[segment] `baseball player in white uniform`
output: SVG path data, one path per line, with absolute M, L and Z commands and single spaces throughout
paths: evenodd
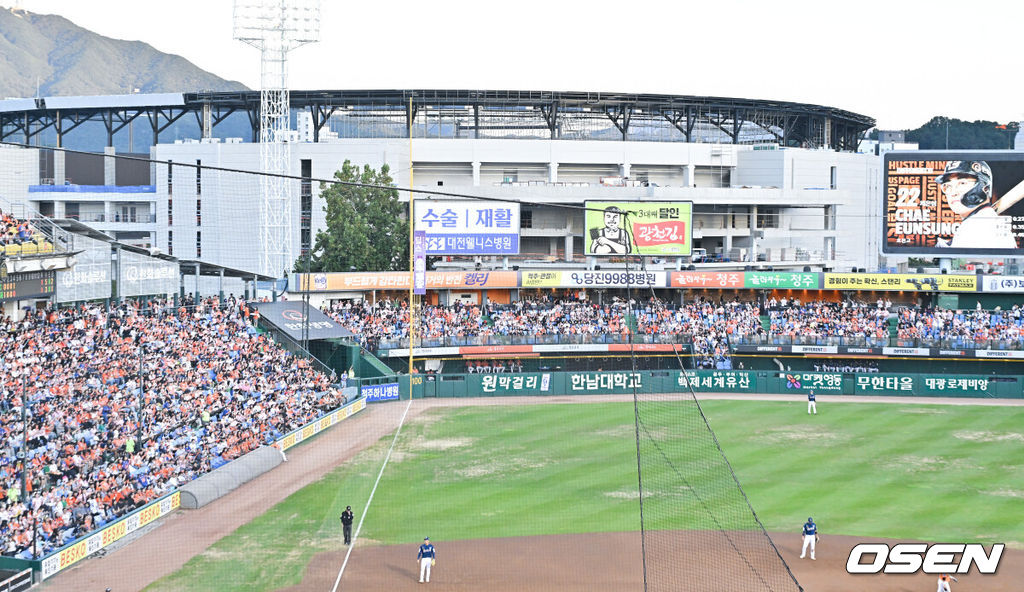
M 992 168 L 985 161 L 949 161 L 942 174 L 935 179 L 943 194 L 947 205 L 960 219 L 960 223 L 949 242 L 938 240 L 935 246 L 957 248 L 988 248 L 1011 249 L 1017 248 L 1017 243 L 1012 231 L 1012 218 L 998 214 L 992 206 L 993 190 Z
M 420 572 L 419 583 L 429 583 L 432 565 L 436 562 L 436 552 L 434 547 L 430 542 L 429 537 L 426 537 L 420 546 L 417 557 L 420 567 Z
M 810 390 L 807 395 L 808 401 L 808 414 L 816 414 L 816 400 L 815 395 L 813 390 Z
M 942 574 L 937 581 L 938 585 L 937 592 L 951 592 L 950 579 L 955 582 L 959 582 L 956 578 L 947 574 Z
M 803 536 L 803 542 L 802 551 L 800 557 L 801 559 L 805 557 L 808 546 L 810 546 L 811 559 L 815 561 L 815 547 L 818 536 L 817 533 L 817 526 L 811 517 L 809 517 L 807 522 L 803 526 L 802 530 Z

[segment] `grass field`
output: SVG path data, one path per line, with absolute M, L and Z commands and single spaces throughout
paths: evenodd
M 846 403 L 819 404 L 819 415 L 807 416 L 804 402 L 705 401 L 701 403 L 755 510 L 769 531 L 794 532 L 812 514 L 824 535 L 838 534 L 947 541 L 1005 542 L 1022 547 L 1024 528 L 1016 519 L 1024 492 L 1024 408 Z M 436 409 L 405 426 L 362 528 L 361 539 L 387 544 L 417 542 L 427 535 L 438 541 L 509 536 L 639 530 L 636 467 L 632 403 Z M 309 560 L 317 552 L 341 548 L 340 513 L 349 504 L 360 515 L 390 441 L 389 437 L 219 542 L 175 574 L 154 584 L 149 590 L 270 590 L 298 583 Z

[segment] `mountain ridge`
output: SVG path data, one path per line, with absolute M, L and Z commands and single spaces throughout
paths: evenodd
M 1 9 L 0 17 L 0 97 L 62 96 L 129 94 L 136 90 L 143 93 L 249 90 L 240 82 L 226 80 L 202 69 L 181 56 L 161 52 L 143 41 L 112 39 L 82 28 L 62 16 L 38 14 L 21 9 Z

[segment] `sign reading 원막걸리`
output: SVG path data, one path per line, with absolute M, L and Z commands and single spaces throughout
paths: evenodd
M 691 236 L 692 202 L 632 201 L 586 201 L 584 240 L 586 255 L 611 255 L 689 256 L 691 252 Z
M 446 201 L 418 200 L 415 204 L 415 229 L 426 233 L 426 254 L 431 256 L 442 255 L 514 255 L 519 253 L 520 212 L 518 203 L 497 202 L 480 200 Z
M 1024 256 L 1024 153 L 1003 151 L 948 152 L 944 151 L 916 151 L 886 153 L 883 207 L 883 254 L 926 254 L 943 256 L 972 255 Z

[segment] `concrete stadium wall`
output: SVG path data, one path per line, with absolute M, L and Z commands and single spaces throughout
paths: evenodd
M 685 391 L 689 384 L 696 392 L 714 392 L 796 394 L 803 395 L 812 389 L 818 394 L 1023 398 L 1024 377 L 975 375 L 940 376 L 928 374 L 893 373 L 856 373 L 744 370 L 700 370 L 683 372 L 676 370 L 647 370 L 643 371 L 568 372 L 477 374 L 454 374 L 415 376 L 413 382 L 413 397 L 468 397 L 518 395 L 628 394 L 635 388 L 641 393 L 668 393 Z

